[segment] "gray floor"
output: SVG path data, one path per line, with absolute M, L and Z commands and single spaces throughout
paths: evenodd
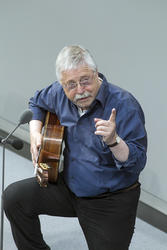
M 50 246 L 52 250 L 86 250 L 88 249 L 83 235 L 79 225 L 77 219 L 71 218 L 61 218 L 46 216 L 41 216 L 41 224 L 43 235 L 47 242 Z M 136 227 L 134 235 L 131 243 L 130 250 L 167 250 L 167 234 L 157 229 L 137 218 L 136 223 Z M 5 176 L 5 186 L 17 180 L 29 177 L 33 175 L 33 168 L 31 162 L 22 157 L 21 157 L 10 151 L 6 149 Z M 16 250 L 16 247 L 13 241 L 9 224 L 5 217 L 4 224 L 4 250 Z M 2 169 L 2 147 L 0 147 L 0 169 Z M 0 184 L 1 186 L 1 179 Z

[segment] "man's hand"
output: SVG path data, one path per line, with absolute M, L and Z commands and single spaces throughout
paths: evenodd
M 41 145 L 42 140 L 42 136 L 41 133 L 37 132 L 34 132 L 30 134 L 31 145 L 30 152 L 31 150 L 32 161 L 34 166 L 36 166 L 37 162 L 37 160 L 39 149 Z
M 101 135 L 103 139 L 104 142 L 108 145 L 113 144 L 116 140 L 117 133 L 116 132 L 116 120 L 115 122 L 116 116 L 116 111 L 117 110 L 113 109 L 112 110 L 109 120 L 104 120 L 97 118 L 93 119 L 95 120 L 95 125 L 96 129 L 95 134 L 97 135 Z M 121 162 L 125 162 L 128 158 L 129 154 L 129 148 L 125 141 L 121 139 L 118 147 L 114 147 L 110 148 L 116 159 Z
M 97 135 L 101 135 L 103 139 L 103 140 L 107 145 L 110 144 L 114 143 L 116 140 L 116 121 L 115 123 L 116 115 L 116 111 L 113 107 L 109 120 L 103 120 L 99 118 L 94 118 L 96 130 L 95 133 Z
M 39 150 L 41 146 L 42 140 L 42 133 L 41 135 L 42 126 L 43 126 L 41 121 L 37 120 L 32 120 L 30 123 L 30 137 L 31 147 L 30 149 L 32 157 L 32 161 L 35 168 L 35 174 L 39 183 L 42 187 L 46 187 L 47 186 L 48 178 L 48 171 L 44 169 L 40 166 L 38 166 L 37 161 L 37 159 L 39 154 Z
M 43 125 L 41 121 L 37 120 L 32 120 L 32 122 L 31 120 L 29 124 L 30 126 L 30 139 L 31 145 L 30 150 L 31 152 L 33 165 L 36 166 L 38 154 L 39 149 L 41 145 L 42 140 L 42 136 L 41 133 L 42 127 Z

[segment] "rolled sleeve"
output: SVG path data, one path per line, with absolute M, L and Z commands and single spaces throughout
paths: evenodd
M 129 148 L 129 154 L 128 159 L 124 162 L 119 161 L 114 157 L 115 162 L 116 166 L 119 170 L 125 170 L 129 172 L 131 172 L 140 173 L 143 168 L 144 168 L 146 161 L 146 149 L 145 151 L 144 147 L 139 147 L 136 145 L 132 143 L 127 143 L 127 144 Z
M 44 121 L 46 113 L 46 109 L 47 110 L 51 112 L 54 112 L 55 110 L 55 104 L 54 102 L 56 94 L 56 83 L 54 83 L 45 88 L 40 91 L 36 91 L 36 92 L 33 98 L 32 96 L 29 101 L 29 107 L 32 111 L 33 112 L 33 116 L 32 118 L 33 120 L 37 120 Z

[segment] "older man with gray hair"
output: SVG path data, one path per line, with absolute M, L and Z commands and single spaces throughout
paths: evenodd
M 30 100 L 29 106 L 33 113 L 33 118 L 30 124 L 31 150 L 34 167 L 37 163 L 37 158 L 42 139 L 41 133 L 47 111 L 56 114 L 61 124 L 65 128 L 64 139 L 65 146 L 63 151 L 64 159 L 64 169 L 59 175 L 56 183 L 48 183 L 46 188 L 40 187 L 35 178 L 30 178 L 9 185 L 3 195 L 5 212 L 10 222 L 14 239 L 19 250 L 46 250 L 50 249 L 43 239 L 40 227 L 39 214 L 46 214 L 54 216 L 77 217 L 86 239 L 89 250 L 128 250 L 134 230 L 137 208 L 140 192 L 139 176 L 146 163 L 147 137 L 145 129 L 145 118 L 141 107 L 137 100 L 127 91 L 108 82 L 104 75 L 99 72 L 92 56 L 89 51 L 80 46 L 73 45 L 63 48 L 58 55 L 56 62 L 56 69 L 57 81 L 36 93 Z

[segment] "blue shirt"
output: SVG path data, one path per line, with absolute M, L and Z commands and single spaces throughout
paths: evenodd
M 84 115 L 80 117 L 78 109 L 66 96 L 60 83 L 56 82 L 41 90 L 36 92 L 34 97 L 30 99 L 29 106 L 33 113 L 33 119 L 39 120 L 43 121 L 47 110 L 56 113 L 62 125 L 65 126 L 65 139 L 64 162 L 64 169 L 63 173 L 65 181 L 67 185 L 73 193 L 80 197 L 94 196 L 105 192 L 118 190 L 129 186 L 136 182 L 142 169 L 143 169 L 146 163 L 147 136 L 144 125 L 145 123 L 144 115 L 141 107 L 137 100 L 128 92 L 110 83 L 108 83 L 105 77 L 99 73 L 99 75 L 103 81 L 96 97 L 89 109 Z M 117 133 L 127 144 L 129 148 L 129 156 L 127 162 L 120 162 L 114 158 L 114 157 L 108 146 L 102 142 L 101 136 L 95 135 L 95 128 L 94 117 L 108 120 L 111 114 L 112 108 L 116 108 L 116 129 Z

